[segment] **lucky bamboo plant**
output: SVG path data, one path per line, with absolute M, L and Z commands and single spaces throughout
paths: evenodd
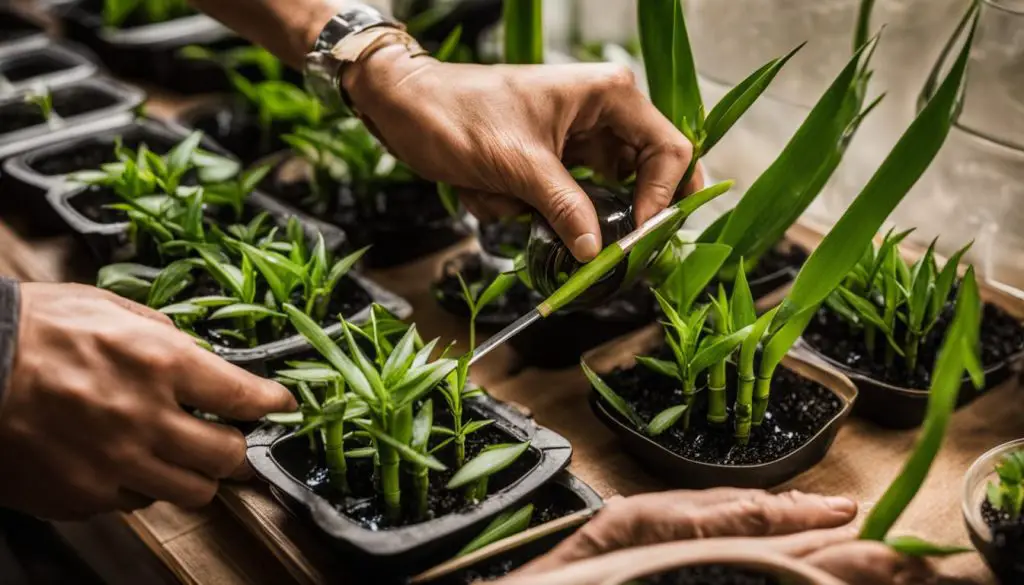
M 887 341 L 883 357 L 886 367 L 893 367 L 895 355 L 900 356 L 907 371 L 911 373 L 917 370 L 919 348 L 922 341 L 939 323 L 955 284 L 959 262 L 969 248 L 969 244 L 951 256 L 940 271 L 935 258 L 934 242 L 917 262 L 909 266 L 896 247 L 912 230 L 897 234 L 891 230 L 878 247 L 871 245 L 846 277 L 843 284 L 827 300 L 828 308 L 863 334 L 864 343 L 870 355 L 876 355 L 877 339 L 880 333 Z
M 373 456 L 376 489 L 391 522 L 410 518 L 417 521 L 429 518 L 429 473 L 455 469 L 446 484 L 447 489 L 463 490 L 468 503 L 486 498 L 489 477 L 513 464 L 529 447 L 529 443 L 494 444 L 484 447 L 475 457 L 465 460 L 465 438 L 491 424 L 489 420 L 463 421 L 462 401 L 476 390 L 467 388 L 468 359 L 430 358 L 438 340 L 423 345 L 413 325 L 390 350 L 379 342 L 382 336 L 374 318 L 367 328 L 359 328 L 342 320 L 344 343 L 333 341 L 317 324 L 296 307 L 286 304 L 284 309 L 294 326 L 321 356 L 324 361 L 291 363 L 292 369 L 277 371 L 278 378 L 297 387 L 304 406 L 300 412 L 269 416 L 271 421 L 299 426 L 298 435 L 320 432 L 333 489 L 343 494 L 350 493 L 347 458 Z M 452 428 L 435 424 L 435 394 L 441 394 L 454 423 Z M 411 496 L 405 495 L 400 471 L 404 468 L 410 477 Z M 360 340 L 371 348 L 368 356 Z
M 734 291 L 733 300 L 743 305 L 739 322 L 721 326 L 720 330 L 727 331 L 741 324 L 745 333 L 739 341 L 740 358 L 737 364 L 738 383 L 734 426 L 736 439 L 741 445 L 749 442 L 750 426 L 760 426 L 767 410 L 774 372 L 786 354 L 802 333 L 818 308 L 840 284 L 857 262 L 886 218 L 924 172 L 942 145 L 960 105 L 960 98 L 971 43 L 969 39 L 939 90 L 921 111 L 865 187 L 812 254 L 798 275 L 792 289 L 780 305 L 749 324 L 744 290 Z M 705 308 L 690 309 L 686 304 L 697 295 L 679 294 L 684 312 L 668 303 L 662 303 L 668 318 L 666 341 L 677 361 L 671 369 L 663 364 L 654 365 L 660 370 L 682 380 L 685 397 L 693 393 L 687 374 L 694 366 L 705 368 L 725 359 L 731 351 L 719 356 L 706 365 L 691 348 L 710 350 L 734 334 L 717 339 L 713 334 L 701 339 Z M 604 400 L 626 419 L 642 429 L 651 430 L 649 423 L 646 428 L 626 402 L 584 364 L 584 371 Z M 660 413 L 665 416 L 653 430 L 658 432 L 667 419 L 669 426 L 684 415 L 690 406 L 688 400 L 670 413 Z M 702 290 L 703 282 L 687 273 L 688 282 L 683 290 Z M 721 296 L 712 303 L 717 314 L 724 315 L 726 308 Z M 721 409 L 719 405 L 713 410 L 714 422 L 720 421 Z M 805 170 L 810 176 L 818 176 L 818 167 Z M 973 8 L 967 17 L 976 20 Z

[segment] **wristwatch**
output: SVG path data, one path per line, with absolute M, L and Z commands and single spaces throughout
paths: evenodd
M 365 5 L 357 5 L 337 14 L 328 21 L 320 33 L 311 51 L 306 57 L 304 71 L 306 89 L 328 107 L 344 110 L 352 110 L 351 102 L 341 84 L 342 76 L 346 66 L 360 59 L 376 41 L 368 45 L 365 38 L 352 42 L 355 34 L 372 29 L 381 29 L 375 36 L 380 40 L 389 32 L 407 42 L 416 43 L 405 31 L 404 25 L 385 16 L 375 8 Z

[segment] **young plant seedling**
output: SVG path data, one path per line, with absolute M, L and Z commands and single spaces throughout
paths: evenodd
M 192 14 L 193 10 L 186 0 L 104 0 L 102 12 L 103 23 L 106 27 L 115 28 L 122 28 L 133 16 L 147 24 L 154 24 L 164 22 Z
M 64 125 L 64 120 L 54 111 L 53 104 L 53 96 L 49 89 L 45 87 L 40 87 L 24 96 L 24 102 L 35 106 L 39 111 L 41 116 L 50 130 L 59 128 Z
M 986 491 L 986 498 L 992 508 L 1006 515 L 1011 522 L 1016 522 L 1020 519 L 1024 503 L 1024 450 L 1018 450 L 1006 454 L 995 467 L 998 483 L 989 482 Z
M 479 288 L 474 289 L 466 283 L 461 273 L 456 274 L 462 291 L 463 299 L 470 311 L 470 327 L 469 348 L 470 354 L 476 349 L 476 321 L 481 311 L 488 305 L 497 299 L 503 296 L 515 285 L 521 281 L 515 272 L 499 273 L 493 281 L 480 291 Z

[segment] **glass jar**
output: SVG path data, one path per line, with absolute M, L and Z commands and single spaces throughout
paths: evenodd
M 985 278 L 1016 294 L 1024 296 L 1024 149 L 1024 0 L 985 0 L 981 5 L 978 27 L 970 55 L 963 107 L 942 149 L 922 181 L 894 212 L 893 220 L 898 226 L 918 227 L 911 240 L 922 245 L 941 235 L 936 247 L 940 253 L 949 254 L 973 239 L 975 243 L 965 260 L 972 263 Z M 954 36 L 934 67 L 934 77 L 939 77 L 947 71 L 964 39 L 965 31 L 959 30 Z M 921 100 L 929 98 L 933 83 L 928 82 Z

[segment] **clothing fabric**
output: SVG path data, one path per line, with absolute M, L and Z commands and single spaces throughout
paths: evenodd
M 2 403 L 3 394 L 8 384 L 12 369 L 17 341 L 20 310 L 20 291 L 18 281 L 4 277 L 0 277 L 0 403 Z

